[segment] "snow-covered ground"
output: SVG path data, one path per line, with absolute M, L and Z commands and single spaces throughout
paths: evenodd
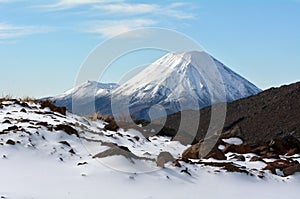
M 263 162 L 248 162 L 254 154 L 245 154 L 246 161 L 238 164 L 245 167 L 253 176 L 242 173 L 230 173 L 218 168 L 199 164 L 190 164 L 180 161 L 181 167 L 174 167 L 170 161 L 164 168 L 157 167 L 155 160 L 161 151 L 169 152 L 177 159 L 187 147 L 166 137 L 155 136 L 148 139 L 136 130 L 125 131 L 121 129 L 117 132 L 104 130 L 105 122 L 99 121 L 92 121 L 69 113 L 65 116 L 51 111 L 47 108 L 42 109 L 39 104 L 29 102 L 27 107 L 11 101 L 2 102 L 0 110 L 0 197 L 5 198 L 27 199 L 32 198 L 38 199 L 69 198 L 73 199 L 92 198 L 154 199 L 169 198 L 175 199 L 224 198 L 299 198 L 300 174 L 287 177 L 282 177 L 266 172 L 263 178 L 258 177 L 259 169 L 265 166 Z M 123 147 L 127 147 L 137 158 L 128 158 L 120 155 L 101 158 L 92 158 L 96 155 L 113 147 L 111 143 Z M 57 127 L 63 125 L 71 127 L 77 131 L 79 136 L 61 130 Z M 209 159 L 202 162 L 230 162 Z M 238 139 L 227 140 L 227 142 L 240 143 Z

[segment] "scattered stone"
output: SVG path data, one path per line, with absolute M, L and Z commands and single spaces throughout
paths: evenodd
M 230 159 L 236 159 L 238 161 L 245 161 L 246 160 L 244 156 L 242 155 L 235 155 Z
M 287 160 L 279 159 L 280 160 L 276 160 L 272 162 L 267 162 L 266 164 L 268 165 L 262 170 L 267 170 L 272 171 L 270 172 L 276 175 L 278 174 L 277 170 L 283 171 L 285 169 L 289 167 L 293 168 L 293 166 L 298 165 L 299 165 L 299 163 L 295 161 L 291 160 Z M 287 172 L 288 174 L 288 171 Z
M 195 159 L 199 159 L 199 151 L 201 144 L 200 142 L 198 143 L 194 145 L 193 145 L 184 151 L 182 155 L 182 158 Z
M 126 157 L 128 159 L 133 160 L 131 159 L 147 160 L 154 161 L 153 159 L 142 157 L 137 156 L 130 151 L 127 147 L 112 145 L 111 144 L 111 148 L 103 152 L 97 154 L 92 157 L 95 158 L 102 158 L 114 156 L 120 155 Z
M 279 155 L 272 152 L 267 152 L 261 156 L 261 158 L 266 159 L 280 159 Z
M 298 164 L 288 167 L 284 168 L 283 171 L 283 172 L 285 176 L 289 176 L 294 174 L 298 172 L 300 172 L 300 164 Z
M 70 148 L 69 153 L 74 154 L 76 154 L 74 150 L 75 149 L 71 149 Z
M 123 137 L 123 135 L 121 133 L 117 132 L 116 134 L 121 137 Z
M 54 102 L 53 102 L 50 100 L 47 100 L 43 101 L 39 104 L 41 104 L 41 108 L 43 109 L 47 107 L 52 111 L 55 112 L 59 113 L 63 115 L 66 115 L 66 107 L 59 107 L 55 106 Z
M 127 147 L 123 146 L 118 146 L 119 148 L 125 151 L 130 152 L 131 152 Z
M 80 166 L 88 164 L 87 162 L 81 162 L 83 163 L 78 163 L 77 166 Z
M 66 141 L 61 141 L 58 143 L 65 145 L 69 147 L 71 147 L 71 145 Z
M 296 148 L 292 148 L 294 149 L 290 149 L 287 154 L 287 156 L 292 156 L 296 154 L 298 149 Z
M 263 163 L 263 159 L 262 158 L 257 156 L 253 156 L 249 161 L 251 162 L 262 161 Z
M 245 168 L 246 167 L 242 167 L 238 165 L 233 163 L 234 162 L 199 162 L 196 164 L 202 164 L 206 166 L 220 167 L 221 168 L 229 172 L 237 172 L 242 173 L 249 174 L 249 170 L 248 172 Z
M 183 170 L 181 170 L 181 173 L 185 173 L 189 175 L 190 176 L 192 176 L 190 172 L 189 172 L 187 167 Z
M 31 108 L 30 107 L 26 102 L 21 102 L 17 101 L 20 102 L 18 104 L 23 107 L 27 108 Z
M 35 124 L 38 125 L 48 127 L 48 123 L 46 122 L 39 122 Z
M 141 140 L 140 139 L 140 137 L 136 136 L 132 137 L 137 141 Z
M 14 125 L 14 126 L 9 127 L 6 129 L 2 131 L 11 131 L 18 130 L 18 126 Z
M 77 136 L 78 138 L 79 136 L 79 135 L 77 131 L 78 130 L 76 130 L 72 127 L 68 125 L 60 124 L 61 125 L 57 125 L 57 126 L 53 128 L 57 131 L 61 130 L 63 131 L 70 135 L 74 135 L 73 134 Z
M 27 113 L 27 112 L 23 107 L 20 111 L 20 112 Z
M 135 141 L 130 138 L 127 140 L 133 143 L 135 143 Z
M 204 157 L 206 159 L 213 158 L 217 160 L 227 160 L 227 158 L 224 154 L 223 152 L 216 148 L 214 148 L 208 155 Z
M 168 152 L 161 152 L 158 156 L 156 162 L 157 166 L 162 167 L 166 166 L 165 165 L 165 163 L 170 162 L 172 162 L 176 159 Z
M 298 139 L 291 135 L 286 135 L 288 136 L 283 136 L 285 137 L 275 139 L 270 142 L 270 147 L 272 147 L 272 148 L 276 154 L 283 155 L 287 153 L 292 149 L 293 149 L 296 154 L 296 152 L 299 153 L 300 151 L 300 142 Z
M 106 125 L 105 124 L 104 129 L 112 131 L 116 131 L 120 128 L 119 127 L 115 120 L 113 119 L 109 122 L 110 123 Z
M 179 161 L 177 160 L 175 160 L 172 165 L 172 166 L 177 167 L 181 167 L 181 165 Z
M 1 123 L 5 124 L 11 124 L 11 121 L 10 120 L 6 120 Z
M 13 139 L 8 139 L 10 140 L 7 140 L 6 144 L 13 145 L 17 144 L 14 142 L 16 141 L 11 140 Z
M 18 122 L 27 123 L 31 122 L 30 121 L 29 119 L 25 119 L 21 118 L 23 119 L 18 120 Z

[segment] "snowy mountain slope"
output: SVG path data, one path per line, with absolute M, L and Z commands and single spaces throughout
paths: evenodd
M 94 81 L 88 81 L 67 91 L 60 95 L 53 97 L 49 98 L 54 101 L 55 101 L 58 106 L 62 106 L 67 107 L 68 110 L 72 110 L 72 102 L 76 101 L 76 104 L 80 104 L 83 107 L 81 112 L 76 112 L 81 115 L 86 115 L 91 113 L 93 111 L 85 110 L 85 107 L 89 106 L 89 104 L 93 104 L 94 106 L 94 100 L 97 99 L 101 99 L 101 101 L 105 101 L 109 100 L 109 96 L 112 90 L 117 88 L 118 86 L 117 84 L 113 83 L 101 83 Z
M 193 52 L 175 53 L 169 53 L 155 62 L 131 79 L 118 87 L 116 84 L 110 84 L 106 85 L 95 82 L 88 82 L 68 91 L 62 95 L 53 98 L 59 106 L 66 106 L 70 111 L 72 107 L 71 103 L 75 98 L 76 104 L 76 109 L 74 112 L 82 115 L 91 113 L 95 110 L 89 107 L 96 107 L 96 111 L 100 112 L 104 115 L 112 115 L 112 112 L 116 114 L 125 115 L 132 114 L 137 119 L 149 119 L 149 110 L 152 106 L 157 105 L 164 107 L 167 114 L 169 114 L 183 110 L 193 109 L 196 110 L 210 105 L 217 102 L 232 101 L 259 93 L 261 90 L 245 79 L 234 72 L 217 60 L 204 52 L 192 51 Z M 157 111 L 153 111 L 157 113 L 154 117 L 159 117 L 164 114 Z M 130 109 L 130 113 L 128 113 L 127 109 Z
M 267 171 L 263 172 L 264 178 L 260 178 L 261 170 L 266 164 L 262 162 L 251 162 L 252 154 L 246 154 L 246 161 L 242 162 L 231 158 L 234 154 L 227 154 L 228 160 L 219 161 L 212 158 L 200 160 L 201 164 L 192 164 L 181 161 L 175 164 L 171 162 L 166 163 L 164 169 L 159 168 L 152 159 L 156 159 L 162 151 L 170 152 L 175 159 L 180 158 L 181 154 L 187 147 L 182 145 L 178 142 L 171 141 L 169 137 L 154 136 L 147 139 L 142 134 L 135 130 L 122 130 L 114 131 L 104 130 L 105 122 L 99 121 L 93 121 L 68 113 L 64 115 L 52 111 L 48 108 L 42 108 L 39 103 L 9 100 L 0 102 L 0 174 L 1 178 L 0 185 L 0 198 L 70 198 L 74 199 L 79 198 L 131 198 L 135 199 L 146 198 L 186 198 L 195 199 L 201 196 L 207 198 L 247 198 L 246 193 L 251 192 L 251 198 L 265 196 L 276 198 L 282 198 L 282 193 L 289 198 L 298 198 L 300 175 L 285 177 L 274 175 Z M 231 164 L 232 162 L 251 174 L 239 173 L 228 173 L 222 168 L 211 166 L 205 166 L 204 162 L 227 163 Z M 116 147 L 131 151 L 131 157 L 135 156 L 140 158 L 130 158 L 122 153 L 105 157 L 105 152 Z M 232 138 L 224 141 L 229 142 L 236 139 Z M 211 192 L 217 188 L 219 192 Z
M 168 114 L 189 109 L 198 109 L 209 105 L 213 103 L 228 101 L 232 101 L 259 93 L 261 90 L 248 81 L 225 66 L 220 62 L 204 52 L 192 51 L 193 52 L 175 53 L 169 53 L 149 66 L 139 74 L 116 89 L 112 93 L 112 97 L 115 101 L 115 104 L 119 104 L 126 99 L 129 101 L 129 108 L 134 111 L 134 115 L 138 115 L 143 118 L 147 116 L 148 108 L 154 105 L 160 105 L 164 107 Z M 219 77 L 217 72 L 220 73 Z

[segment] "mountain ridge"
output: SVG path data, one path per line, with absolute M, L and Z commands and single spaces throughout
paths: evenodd
M 168 115 L 182 110 L 186 110 L 190 109 L 195 110 L 220 102 L 228 102 L 259 93 L 261 90 L 241 76 L 231 70 L 212 56 L 203 52 L 191 51 L 192 52 L 173 53 L 169 53 L 156 61 L 134 77 L 120 86 L 114 85 L 114 87 L 107 92 L 97 93 L 96 86 L 88 93 L 79 96 L 73 93 L 72 96 L 64 94 L 53 98 L 59 106 L 65 106 L 72 111 L 72 101 L 76 103 L 79 107 L 75 113 L 83 115 L 88 114 L 94 110 L 105 115 L 133 115 L 138 119 L 150 119 L 149 113 L 154 106 L 155 118 L 166 114 Z M 95 110 L 92 108 L 84 109 L 85 106 L 97 108 Z

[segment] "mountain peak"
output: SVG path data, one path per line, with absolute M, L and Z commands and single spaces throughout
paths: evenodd
M 68 95 L 63 95 L 64 100 L 56 100 L 58 101 L 68 102 L 66 98 L 76 98 L 81 104 L 90 103 L 89 98 L 96 99 L 96 105 L 92 104 L 100 113 L 111 114 L 112 104 L 110 100 L 113 99 L 113 104 L 125 105 L 128 111 L 128 107 L 132 111 L 124 114 L 131 114 L 140 119 L 149 119 L 148 112 L 152 106 L 157 105 L 164 107 L 168 115 L 183 110 L 193 109 L 193 110 L 208 106 L 213 103 L 224 102 L 228 102 L 253 95 L 262 91 L 244 78 L 234 72 L 209 54 L 199 51 L 191 51 L 189 52 L 172 52 L 167 54 L 146 68 L 138 74 L 123 84 L 118 87 L 116 84 L 102 84 L 97 82 L 89 81 L 82 87 L 69 91 Z M 219 73 L 222 81 L 216 77 L 216 73 Z M 125 107 L 121 107 L 116 110 L 123 114 L 121 109 Z M 57 103 L 69 107 L 66 103 Z M 209 67 L 214 67 L 212 71 Z

